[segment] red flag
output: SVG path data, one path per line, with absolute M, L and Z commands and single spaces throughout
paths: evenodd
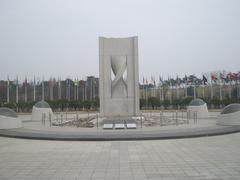
M 230 73 L 232 72 L 228 73 L 228 75 L 227 75 L 230 80 L 233 81 L 237 80 L 238 74 L 236 73 Z
M 211 73 L 211 80 L 213 81 L 217 81 L 218 80 L 215 74 Z

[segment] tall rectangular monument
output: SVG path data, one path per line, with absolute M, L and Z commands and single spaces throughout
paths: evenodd
M 100 72 L 99 76 L 100 86 L 100 115 L 106 117 L 128 116 L 127 117 L 139 115 L 139 86 L 138 63 L 138 37 L 120 38 L 111 38 L 99 37 L 99 64 Z

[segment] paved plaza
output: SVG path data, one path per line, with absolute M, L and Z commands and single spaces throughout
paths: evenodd
M 117 179 L 169 179 L 180 179 L 184 180 L 191 179 L 215 179 L 240 180 L 240 132 L 235 134 L 207 137 L 185 139 L 167 140 L 124 141 L 57 141 L 35 140 L 8 138 L 0 137 L 0 180 L 11 179 L 19 180 L 24 179 L 110 179 L 108 180 Z

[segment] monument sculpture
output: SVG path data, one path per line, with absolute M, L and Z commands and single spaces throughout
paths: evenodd
M 100 115 L 104 117 L 130 116 L 134 116 L 139 115 L 139 88 L 138 65 L 138 41 L 137 37 L 121 38 L 111 38 L 99 37 L 99 59 L 100 75 L 99 73 L 100 81 Z

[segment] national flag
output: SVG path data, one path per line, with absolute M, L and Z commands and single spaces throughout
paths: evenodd
M 79 82 L 76 78 L 74 81 L 74 86 L 78 86 L 79 84 Z
M 207 82 L 207 79 L 203 74 L 203 80 L 202 80 L 204 84 L 205 86 Z
M 161 76 L 159 74 L 159 84 L 162 85 L 163 85 L 163 80 Z
M 229 80 L 234 81 L 236 81 L 238 78 L 238 74 L 236 73 L 230 73 L 232 72 L 228 73 L 228 75 L 227 75 L 229 79 Z
M 83 87 L 85 85 L 85 81 L 84 80 L 80 80 L 79 83 L 79 85 Z
M 220 79 L 225 82 L 227 83 L 229 80 L 225 73 L 220 73 Z
M 183 77 L 183 81 L 186 85 L 187 83 L 187 78 L 188 80 L 186 73 L 184 79 Z
M 217 76 L 213 73 L 211 73 L 211 80 L 216 82 L 218 80 Z
M 70 79 L 66 79 L 66 81 L 65 81 L 67 86 L 71 86 L 70 85 L 71 80 Z

